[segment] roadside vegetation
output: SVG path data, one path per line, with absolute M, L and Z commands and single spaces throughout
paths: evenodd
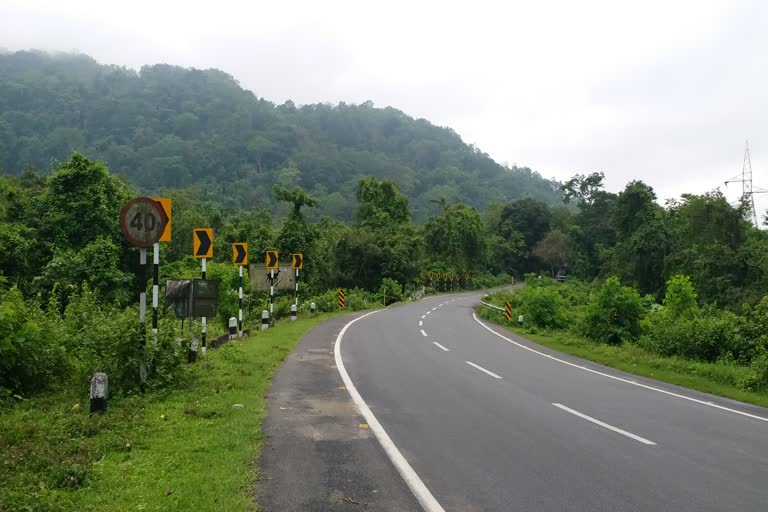
M 290 322 L 283 322 L 275 328 L 222 346 L 194 365 L 180 367 L 176 372 L 173 386 L 143 394 L 127 394 L 110 399 L 107 414 L 89 415 L 87 397 L 69 388 L 48 392 L 20 401 L 0 414 L 0 512 L 33 512 L 126 510 L 163 511 L 249 511 L 255 508 L 252 491 L 258 469 L 253 465 L 261 443 L 264 396 L 269 386 L 269 377 L 309 328 L 331 315 L 320 314 Z
M 510 302 L 514 317 L 508 322 L 499 313 L 486 308 L 479 308 L 479 314 L 543 345 L 622 370 L 699 390 L 768 407 L 768 296 L 753 307 L 745 304 L 739 314 L 709 305 L 701 305 L 689 276 L 675 275 L 667 282 L 665 294 L 660 304 L 651 295 L 642 296 L 632 287 L 623 285 L 617 276 L 588 283 L 576 280 L 563 283 L 529 274 L 524 287 L 491 295 L 487 299 L 499 307 Z M 518 315 L 523 315 L 523 326 L 518 325 Z

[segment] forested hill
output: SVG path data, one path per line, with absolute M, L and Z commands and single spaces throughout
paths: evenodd
M 444 199 L 482 207 L 493 201 L 506 201 L 528 195 L 552 204 L 558 200 L 557 185 L 527 168 L 505 168 L 471 145 L 466 145 L 452 129 L 436 127 L 424 119 L 415 120 L 395 108 L 375 108 L 369 101 L 361 105 L 312 104 L 298 107 L 289 101 L 278 106 L 240 87 L 234 78 L 218 70 L 187 69 L 163 64 L 142 67 L 140 71 L 100 64 L 86 55 L 25 52 L 0 54 L 0 169 L 15 175 L 30 166 L 42 171 L 50 170 L 52 161 L 67 159 L 73 149 L 105 161 L 112 172 L 120 174 L 146 192 L 200 185 L 208 199 L 231 206 L 253 208 L 274 205 L 273 184 L 299 185 L 320 199 L 318 213 L 349 220 L 353 215 L 354 191 L 359 178 L 368 175 L 396 180 L 409 197 L 415 220 L 422 221 L 438 209 L 432 200 Z

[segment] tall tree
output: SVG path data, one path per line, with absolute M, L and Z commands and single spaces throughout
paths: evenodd
M 436 261 L 445 261 L 453 268 L 462 272 L 477 269 L 482 263 L 484 251 L 483 224 L 479 212 L 470 206 L 462 204 L 445 206 L 442 212 L 430 219 L 425 226 L 425 239 L 428 251 Z

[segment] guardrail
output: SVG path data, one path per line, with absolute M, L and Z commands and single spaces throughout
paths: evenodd
M 502 307 L 499 307 L 483 301 L 480 301 L 480 304 L 486 307 L 495 311 L 503 314 L 506 310 Z

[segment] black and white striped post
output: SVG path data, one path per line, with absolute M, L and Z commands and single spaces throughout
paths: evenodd
M 270 286 L 269 309 L 269 315 L 272 316 L 273 314 L 274 292 L 274 284 L 275 278 L 274 269 L 270 269 Z
M 207 321 L 207 317 L 202 317 L 201 322 L 201 333 L 202 351 L 202 355 L 205 356 L 207 347 L 206 342 Z M 204 281 L 206 279 L 207 263 L 207 258 L 202 258 L 201 261 L 202 268 L 201 277 Z
M 316 305 L 313 301 L 310 305 L 310 312 L 313 314 L 315 314 L 316 310 Z
M 243 265 L 239 265 L 239 304 L 238 325 L 238 329 L 239 337 L 243 337 Z
M 290 313 L 290 318 L 293 322 L 294 321 L 297 319 L 297 306 L 296 304 L 292 304 L 291 306 Z
M 269 316 L 269 311 L 263 309 L 262 314 L 262 331 L 266 331 L 269 327 L 269 321 L 270 323 Z
M 146 383 L 146 360 L 145 356 L 146 342 L 146 310 L 147 306 L 146 293 L 146 276 L 145 269 L 147 262 L 147 249 L 144 247 L 140 247 L 140 264 L 141 268 L 140 272 L 141 278 L 140 285 L 142 286 L 139 297 L 140 306 L 139 315 L 140 330 L 139 334 L 140 340 L 140 358 L 139 369 L 140 381 L 142 390 Z
M 297 307 L 298 306 L 298 302 L 299 282 L 299 270 L 298 268 L 294 271 L 296 272 L 295 277 L 296 277 L 295 282 L 295 292 L 294 303 Z
M 153 342 L 156 346 L 158 339 L 158 317 L 159 295 L 159 273 L 160 251 L 160 243 L 156 241 L 153 245 L 153 278 L 152 299 L 153 311 L 152 326 Z

